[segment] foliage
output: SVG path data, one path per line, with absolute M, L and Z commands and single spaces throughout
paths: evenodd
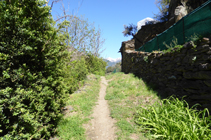
M 94 54 L 89 54 L 87 58 L 86 56 L 86 63 L 89 73 L 92 73 L 97 75 L 101 75 L 101 76 L 105 75 L 106 67 L 107 64 L 103 59 L 93 55 Z
M 178 45 L 178 39 L 175 37 L 173 37 L 172 42 L 169 44 L 171 45 L 169 45 L 164 42 L 163 43 L 166 47 L 166 48 L 170 49 Z
M 195 33 L 192 35 L 190 35 L 192 36 L 187 39 L 189 41 L 194 41 L 192 42 L 196 45 L 199 45 L 201 42 L 203 38 L 203 36 Z
M 89 72 L 87 66 L 88 68 L 86 61 L 84 57 L 80 58 L 82 59 L 79 59 L 72 61 L 69 60 L 63 68 L 63 70 L 62 70 L 65 76 L 63 82 L 67 90 L 71 92 L 69 93 L 73 93 L 76 90 L 83 84 L 83 80 L 84 80 L 86 76 Z
M 128 26 L 124 25 L 125 30 L 122 32 L 125 37 L 126 35 L 126 37 L 131 35 L 134 36 L 136 34 L 137 30 L 137 26 L 133 24 L 129 24 Z
M 90 120 L 90 116 L 92 112 L 93 108 L 96 104 L 97 99 L 99 94 L 98 95 L 100 88 L 100 76 L 95 75 L 91 74 L 92 75 L 88 75 L 89 78 L 85 79 L 85 84 L 90 86 L 87 86 L 85 90 L 86 91 L 81 91 L 80 94 L 72 94 L 71 96 L 66 103 L 67 107 L 68 108 L 72 108 L 72 111 L 68 110 L 66 110 L 65 117 L 59 121 L 57 129 L 58 129 L 57 137 L 60 139 L 66 140 L 71 139 L 77 140 L 81 140 L 85 139 L 85 130 L 83 126 L 86 123 Z
M 148 63 L 148 56 L 144 56 L 143 58 L 146 63 Z
M 169 5 L 171 0 L 156 0 L 156 4 L 159 9 L 160 13 L 159 11 L 159 14 L 155 15 L 155 17 L 154 18 L 161 22 L 165 22 L 168 21 L 169 16 L 168 18 L 168 16 L 169 12 L 168 14 Z
M 102 52 L 102 46 L 104 41 L 101 37 L 101 33 L 100 29 L 96 29 L 93 24 L 90 24 L 87 19 L 86 21 L 83 17 L 78 17 L 71 15 L 66 15 L 68 18 L 58 23 L 57 24 L 58 31 L 59 37 L 62 43 L 66 46 L 69 53 L 69 55 L 66 59 L 66 63 L 63 72 L 64 70 L 65 76 L 65 80 L 64 82 L 68 88 L 71 92 L 71 93 L 75 91 L 79 86 L 83 84 L 84 79 L 88 73 L 93 73 L 101 75 L 105 75 L 105 69 L 106 65 L 102 60 L 102 58 L 98 58 Z
M 170 48 L 166 50 L 161 51 L 165 54 L 165 53 L 169 53 L 172 52 L 172 53 L 180 51 L 183 47 L 183 45 L 176 45 L 178 46 L 174 46 L 174 48 Z
M 60 28 L 60 32 L 63 36 L 64 35 L 63 41 L 68 47 L 69 52 L 72 52 L 72 56 L 77 57 L 83 55 L 87 55 L 91 54 L 95 56 L 99 57 L 100 55 L 103 51 L 102 44 L 103 46 L 104 41 L 101 36 L 101 32 L 100 28 L 96 29 L 94 26 L 94 24 L 90 24 L 87 20 L 82 17 L 78 17 L 70 15 L 66 19 L 57 24 L 58 28 Z
M 152 25 L 158 23 L 158 21 L 148 21 L 147 20 L 146 25 Z
M 44 6 L 46 1 L 39 0 L 35 1 L 21 0 L 13 0 L 12 2 L 8 1 L 0 1 L 0 51 L 0 83 L 0 113 L 0 139 L 38 139 L 45 138 L 47 139 L 54 130 L 57 123 L 61 116 L 61 107 L 64 106 L 66 94 L 68 92 L 63 83 L 63 76 L 62 69 L 64 65 L 63 59 L 67 56 L 64 45 L 60 44 L 60 40 L 57 35 L 56 29 L 53 27 L 54 23 L 50 13 L 50 7 Z
M 198 111 L 193 107 L 189 109 L 188 103 L 183 100 L 180 101 L 178 98 L 170 97 L 169 99 L 165 99 L 160 102 L 162 103 L 157 103 L 152 106 L 145 107 L 141 107 L 137 110 L 137 114 L 135 116 L 135 122 L 139 125 L 143 132 L 149 132 L 154 138 L 161 139 L 167 139 L 176 140 L 180 139 L 187 140 L 193 139 L 196 140 L 200 139 L 207 140 L 211 138 L 211 129 L 210 131 L 211 123 L 210 118 L 206 117 L 206 113 L 210 114 L 206 108 L 202 111 Z
M 120 62 L 118 63 L 117 63 L 113 66 L 111 66 L 106 69 L 106 73 L 110 73 L 115 71 L 116 69 L 116 72 L 120 72 L 121 70 L 121 62 Z
M 183 45 L 178 45 L 178 41 L 176 37 L 173 37 L 173 39 L 171 43 L 169 45 L 164 42 L 162 43 L 167 47 L 165 48 L 169 48 L 167 50 L 163 50 L 163 53 L 165 53 L 179 51 L 183 48 Z

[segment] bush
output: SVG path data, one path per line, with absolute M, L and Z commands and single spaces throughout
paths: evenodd
M 113 73 L 117 72 L 121 72 L 121 62 L 117 63 L 113 66 L 107 67 L 106 72 L 107 73 L 115 72 Z
M 65 76 L 62 71 L 65 63 L 63 61 L 67 54 L 63 45 L 59 44 L 59 39 L 56 30 L 53 26 L 54 23 L 50 14 L 50 7 L 44 7 L 45 2 L 40 0 L 15 0 L 11 2 L 7 1 L 1 1 L 0 4 L 0 69 L 0 115 L 0 139 L 38 139 L 50 137 L 50 133 L 54 131 L 58 121 L 61 116 L 61 107 L 64 106 L 66 94 L 68 92 L 63 83 Z
M 69 60 L 68 62 L 65 66 L 63 70 L 65 74 L 64 81 L 63 81 L 66 86 L 66 89 L 72 93 L 79 88 L 81 81 L 82 83 L 88 73 L 88 70 L 85 59 L 83 56 L 81 59 L 78 59 L 70 62 Z
M 103 59 L 93 55 L 94 54 L 89 54 L 87 58 L 86 56 L 86 63 L 89 73 L 91 73 L 103 76 L 105 75 L 106 67 L 107 64 Z
M 61 32 L 62 28 L 55 29 L 55 24 L 50 13 L 50 7 L 44 5 L 46 4 L 44 0 L 13 0 L 12 2 L 8 1 L 0 1 L 0 73 L 0 134 L 0 139 L 48 139 L 52 133 L 54 133 L 58 122 L 62 116 L 62 107 L 64 107 L 68 94 L 76 90 L 89 72 L 104 75 L 106 64 L 99 58 L 92 55 L 88 57 L 85 55 L 81 56 L 80 59 L 75 59 L 71 62 L 72 52 L 67 51 L 68 46 L 64 42 L 66 34 L 62 35 Z

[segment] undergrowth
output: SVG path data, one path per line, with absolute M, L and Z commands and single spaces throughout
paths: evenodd
M 137 111 L 136 115 L 135 116 L 135 121 L 136 123 L 139 127 L 142 132 L 147 132 L 152 137 L 157 139 L 182 140 L 210 140 L 211 136 L 211 124 L 210 117 L 206 117 L 206 114 L 210 114 L 206 108 L 202 111 L 197 111 L 195 108 L 197 105 L 191 108 L 190 109 L 187 102 L 183 100 L 179 100 L 178 98 L 171 97 L 168 99 L 163 99 L 160 103 L 158 102 L 151 106 L 144 107 L 140 107 Z
M 72 110 L 68 110 L 65 112 L 65 116 L 63 118 L 58 124 L 57 130 L 58 132 L 56 138 L 58 138 L 60 140 L 85 140 L 85 130 L 83 127 L 83 125 L 87 123 L 90 119 L 90 117 L 89 117 L 92 113 L 93 106 L 95 106 L 97 99 L 100 87 L 100 76 L 91 75 L 91 80 L 85 80 L 85 85 L 88 85 L 85 90 L 78 93 L 72 94 L 67 102 L 66 107 L 68 108 L 72 108 Z
M 111 80 L 107 89 L 107 94 L 105 98 L 108 102 L 110 107 L 111 112 L 111 116 L 117 121 L 116 125 L 118 129 L 117 135 L 119 140 L 142 139 L 140 140 L 148 139 L 180 140 L 210 140 L 211 136 L 211 122 L 210 117 L 206 117 L 209 113 L 207 109 L 200 111 L 196 111 L 197 104 L 191 108 L 189 107 L 187 102 L 178 99 L 173 97 L 166 99 L 161 100 L 154 91 L 141 80 L 135 77 L 131 74 L 116 73 L 106 76 L 107 80 Z

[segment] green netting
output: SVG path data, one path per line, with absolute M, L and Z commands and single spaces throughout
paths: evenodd
M 148 42 L 146 43 L 138 49 L 135 51 L 140 51 L 151 52 L 154 50 L 158 50 L 163 51 L 161 50 L 165 50 L 168 48 L 165 46 L 172 46 L 170 45 L 175 39 L 176 38 L 177 39 L 177 43 L 178 45 L 180 44 L 181 45 L 190 40 L 191 36 L 192 36 L 195 34 L 200 35 L 204 35 L 211 34 L 211 0 L 209 0 L 200 7 L 199 7 L 176 23 L 168 29 L 162 33 L 158 35 L 154 38 Z

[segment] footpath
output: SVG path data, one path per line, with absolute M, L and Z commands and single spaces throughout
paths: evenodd
M 105 98 L 106 92 L 107 82 L 104 76 L 102 76 L 101 79 L 100 87 L 99 98 L 96 106 L 95 107 L 91 116 L 92 119 L 91 120 L 85 127 L 86 128 L 86 132 L 87 140 L 112 140 L 116 139 L 115 132 L 115 128 L 114 126 L 115 120 L 110 117 L 110 113 L 109 108 L 107 102 L 104 98 Z

